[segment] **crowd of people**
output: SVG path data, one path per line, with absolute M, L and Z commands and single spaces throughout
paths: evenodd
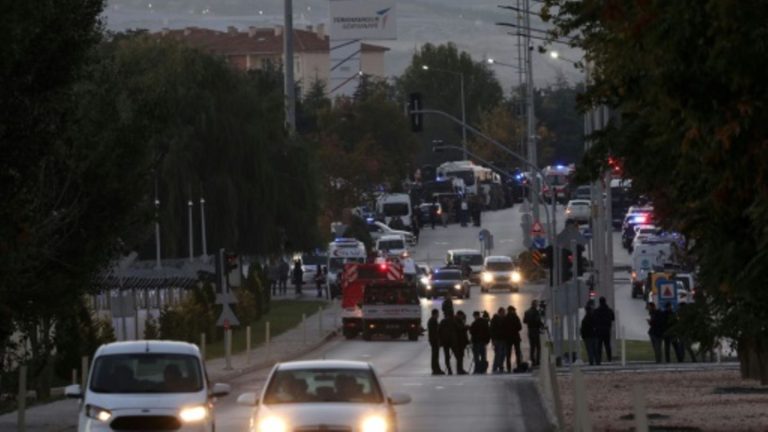
M 472 324 L 468 324 L 466 314 L 462 311 L 454 311 L 451 299 L 447 298 L 442 305 L 443 318 L 440 319 L 440 310 L 433 309 L 427 325 L 428 338 L 431 349 L 431 369 L 433 375 L 453 374 L 452 360 L 456 363 L 456 375 L 488 373 L 489 364 L 486 353 L 489 343 L 493 348 L 493 360 L 491 371 L 493 374 L 526 372 L 531 366 L 539 366 L 540 333 L 544 328 L 541 311 L 537 300 L 533 300 L 530 308 L 526 310 L 521 321 L 514 306 L 502 307 L 491 317 L 487 311 L 474 311 Z M 530 363 L 524 360 L 521 348 L 521 333 L 524 323 L 527 327 L 527 331 L 530 348 L 529 357 Z M 472 372 L 465 369 L 465 355 L 471 346 Z M 515 367 L 512 367 L 512 357 L 514 353 Z M 440 364 L 441 351 L 443 356 L 443 365 Z

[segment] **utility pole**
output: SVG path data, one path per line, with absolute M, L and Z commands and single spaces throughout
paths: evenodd
M 525 40 L 526 44 L 526 51 L 527 97 L 526 111 L 527 117 L 527 125 L 526 129 L 528 141 L 528 161 L 538 168 L 537 158 L 535 120 L 533 93 L 532 50 L 530 19 L 530 0 L 525 0 L 525 18 L 526 36 Z M 529 190 L 530 194 L 529 197 L 533 210 L 533 215 L 534 221 L 540 221 L 540 212 L 538 200 L 539 194 L 539 178 L 533 175 L 533 181 Z M 550 229 L 556 229 L 556 227 L 550 227 Z
M 290 134 L 294 133 L 296 128 L 295 109 L 296 98 L 295 91 L 294 64 L 293 37 L 293 15 L 292 0 L 284 0 L 284 33 L 283 37 L 284 47 L 284 86 L 285 108 L 285 119 L 287 128 Z

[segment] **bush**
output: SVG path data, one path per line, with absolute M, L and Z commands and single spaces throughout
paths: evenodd
M 211 306 L 206 303 L 199 300 L 205 297 L 201 291 L 196 289 L 197 292 L 189 296 L 179 305 L 173 308 L 166 306 L 160 314 L 159 323 L 160 336 L 164 339 L 168 339 L 184 341 L 192 343 L 199 343 L 200 333 L 206 333 L 209 337 L 214 334 L 216 317 Z
M 260 317 L 259 307 L 257 299 L 252 292 L 246 289 L 238 289 L 234 292 L 238 303 L 235 306 L 235 313 L 239 321 L 241 326 L 246 326 L 258 320 Z
M 61 380 L 70 380 L 72 369 L 78 369 L 81 365 L 81 358 L 85 356 L 92 357 L 95 352 L 101 345 L 115 341 L 114 329 L 110 320 L 106 319 L 95 318 L 88 307 L 84 297 L 73 309 L 70 314 L 60 317 L 56 323 L 54 340 L 55 352 L 53 359 L 53 369 L 55 376 Z
M 144 339 L 148 340 L 152 340 L 159 339 L 160 332 L 159 331 L 158 324 L 156 319 L 149 314 L 145 322 Z

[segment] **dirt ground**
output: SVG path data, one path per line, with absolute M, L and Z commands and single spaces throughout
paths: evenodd
M 634 386 L 641 386 L 646 395 L 649 423 L 652 431 L 768 431 L 768 387 L 760 387 L 759 382 L 741 380 L 738 371 L 645 372 L 623 372 L 592 373 L 584 375 L 590 416 L 594 431 L 628 431 L 634 429 L 634 421 L 632 417 L 632 390 Z M 571 375 L 558 377 L 567 430 L 573 430 L 574 416 L 574 394 Z

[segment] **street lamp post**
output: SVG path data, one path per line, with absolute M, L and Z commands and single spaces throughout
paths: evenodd
M 465 97 L 464 76 L 463 72 L 458 72 L 446 69 L 438 68 L 434 68 L 423 64 L 422 69 L 426 71 L 433 70 L 460 76 L 460 96 L 462 120 L 462 137 L 463 159 L 468 161 L 467 142 L 467 134 L 466 111 Z
M 155 208 L 155 226 L 156 248 L 156 264 L 155 269 L 162 269 L 161 258 L 161 244 L 160 235 L 159 212 L 159 208 L 160 202 L 157 196 L 157 190 L 156 193 L 154 202 Z
M 201 239 L 202 247 L 202 255 L 204 261 L 207 256 L 207 242 L 206 231 L 205 208 L 205 203 L 206 203 L 205 199 L 201 196 L 200 200 L 201 224 L 201 233 L 202 241 Z
M 189 262 L 193 262 L 194 258 L 193 229 L 193 203 L 191 199 L 188 202 L 188 232 L 189 254 Z
M 523 71 L 521 67 L 519 66 L 507 63 L 501 62 L 493 58 L 487 58 L 487 64 L 501 66 L 510 68 L 518 72 L 518 84 L 521 88 L 523 84 L 523 79 L 522 75 Z M 527 152 L 525 148 L 525 142 L 524 133 L 522 129 L 518 135 L 518 146 L 522 155 L 527 155 Z M 522 116 L 525 110 L 525 106 L 521 97 L 518 104 L 519 114 Z

